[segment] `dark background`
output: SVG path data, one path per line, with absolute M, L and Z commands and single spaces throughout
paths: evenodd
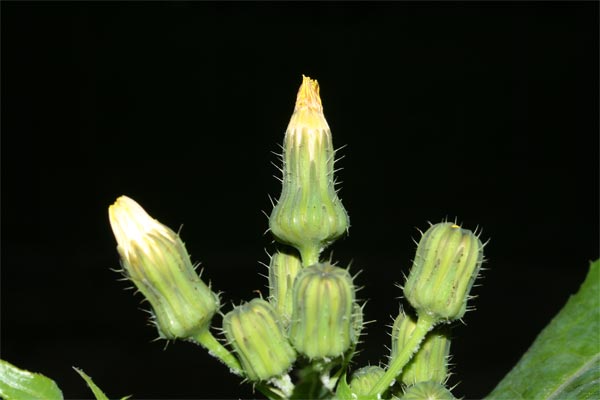
M 416 246 L 411 242 L 428 223 L 457 218 L 466 228 L 482 227 L 488 261 L 473 311 L 456 328 L 453 349 L 455 395 L 479 399 L 495 386 L 584 279 L 589 261 L 598 257 L 598 3 L 328 3 L 23 3 L 2 2 L 2 298 L 1 357 L 21 367 L 55 378 L 67 398 L 88 398 L 92 395 L 70 366 L 82 367 L 111 397 L 133 394 L 135 398 L 228 398 L 253 396 L 249 385 L 242 385 L 203 350 L 189 343 L 151 342 L 157 334 L 146 322 L 140 295 L 134 296 L 110 269 L 118 267 L 117 247 L 108 223 L 107 208 L 121 193 L 131 196 L 162 222 L 175 229 L 183 224 L 182 235 L 194 261 L 202 261 L 204 277 L 223 293 L 223 312 L 265 290 L 266 252 L 274 250 L 262 210 L 272 210 L 267 195 L 279 196 L 278 172 L 271 164 L 290 117 L 302 73 L 319 80 L 325 111 L 337 147 L 344 145 L 341 196 L 352 220 L 350 236 L 333 245 L 335 260 L 357 272 L 367 319 L 371 321 L 355 367 L 384 360 L 391 316 L 397 312 L 403 273 L 407 273 Z

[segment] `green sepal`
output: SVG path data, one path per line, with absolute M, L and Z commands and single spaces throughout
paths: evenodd
M 419 316 L 426 314 L 433 318 L 438 322 L 448 322 L 462 318 L 465 313 L 469 293 L 478 274 L 483 260 L 483 245 L 479 238 L 476 234 L 453 223 L 443 222 L 431 226 L 423 235 L 419 242 L 413 264 L 404 287 L 404 296 L 415 309 Z
M 269 301 L 273 306 L 279 315 L 283 329 L 287 329 L 291 319 L 293 305 L 292 290 L 294 281 L 298 273 L 302 268 L 302 263 L 298 255 L 289 252 L 279 251 L 272 255 L 269 266 Z
M 344 373 L 340 378 L 336 389 L 335 398 L 338 400 L 354 400 L 354 398 L 352 394 L 352 392 L 346 380 L 346 373 Z
M 385 374 L 385 370 L 383 368 L 376 366 L 367 366 L 359 369 L 353 373 L 351 382 L 350 383 L 350 389 L 354 397 L 354 398 L 364 400 L 373 400 L 377 399 L 377 395 L 370 395 L 368 394 L 380 378 Z
M 223 319 L 223 331 L 228 341 L 238 356 L 247 378 L 251 381 L 267 381 L 287 373 L 296 359 L 296 353 L 286 338 L 275 310 L 271 304 L 261 298 L 256 298 L 248 302 L 236 307 L 225 315 Z
M 404 393 L 400 400 L 456 400 L 452 393 L 443 385 L 432 381 L 420 382 L 405 389 Z
M 39 373 L 34 373 L 20 369 L 4 360 L 0 360 L 0 397 L 5 400 L 63 400 L 62 392 L 54 381 Z
M 312 360 L 319 359 L 330 359 L 343 355 L 356 341 L 356 327 L 354 323 L 355 301 L 355 290 L 351 276 L 347 270 L 328 263 L 319 263 L 303 269 L 296 277 L 293 288 L 293 307 L 292 320 L 289 330 L 289 340 L 297 351 Z

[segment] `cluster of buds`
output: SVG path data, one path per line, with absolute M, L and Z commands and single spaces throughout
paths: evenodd
M 150 303 L 160 335 L 164 338 L 195 340 L 245 378 L 259 385 L 271 384 L 269 388 L 281 398 L 291 397 L 294 387 L 287 373 L 299 357 L 321 372 L 339 362 L 346 366 L 353 352 L 362 328 L 362 309 L 356 301 L 356 289 L 348 270 L 320 260 L 321 251 L 348 231 L 350 220 L 335 190 L 334 171 L 334 151 L 329 127 L 324 116 L 317 82 L 304 76 L 284 139 L 281 195 L 269 218 L 269 226 L 276 240 L 287 248 L 272 255 L 269 267 L 269 298 L 256 298 L 235 308 L 223 316 L 223 332 L 233 353 L 212 336 L 209 330 L 212 318 L 219 309 L 219 297 L 200 279 L 178 234 L 148 215 L 140 205 L 126 196 L 120 197 L 109 209 L 109 215 L 125 274 Z M 453 223 L 443 222 L 430 227 L 421 237 L 413 265 L 404 287 L 405 298 L 416 311 L 417 320 L 401 311 L 393 324 L 390 363 L 386 368 L 372 366 L 360 368 L 353 375 L 349 386 L 342 377 L 344 395 L 337 393 L 340 398 L 380 398 L 397 382 L 401 382 L 403 399 L 455 399 L 443 385 L 447 382 L 450 341 L 447 327 L 438 325 L 461 319 L 466 311 L 470 291 L 483 261 L 483 245 L 476 234 Z M 328 390 L 334 388 L 328 374 L 320 379 Z
M 483 260 L 483 245 L 476 234 L 453 223 L 443 222 L 431 226 L 423 235 L 418 245 L 415 258 L 404 288 L 405 298 L 416 311 L 418 318 L 415 320 L 410 316 L 401 311 L 394 323 L 392 330 L 392 347 L 389 367 L 383 377 L 374 385 L 370 394 L 379 394 L 386 390 L 391 382 L 398 380 L 403 384 L 404 398 L 408 399 L 427 398 L 453 399 L 452 395 L 444 386 L 448 376 L 448 363 L 450 343 L 448 327 L 437 325 L 454 321 L 462 318 L 467 309 L 469 293 L 478 274 Z

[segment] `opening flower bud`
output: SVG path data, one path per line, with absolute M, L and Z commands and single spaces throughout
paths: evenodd
M 449 321 L 460 319 L 465 313 L 470 290 L 477 276 L 483 260 L 483 246 L 479 238 L 472 232 L 452 223 L 444 223 L 431 226 L 422 237 L 419 243 L 413 265 L 404 288 L 404 294 L 406 298 L 419 314 L 426 314 L 432 319 Z
M 442 385 L 436 382 L 421 382 L 409 387 L 405 389 L 404 394 L 401 398 L 403 400 L 425 400 L 423 399 L 432 400 L 456 400 L 456 399 L 449 390 Z
M 252 301 L 237 307 L 225 315 L 223 322 L 223 330 L 228 341 L 238 356 L 249 381 L 264 381 L 278 377 L 287 372 L 297 358 L 295 352 L 285 337 L 277 318 L 276 312 L 268 302 L 262 299 L 253 299 Z
M 341 355 L 356 341 L 355 308 L 355 291 L 350 274 L 346 270 L 327 263 L 320 263 L 303 269 L 296 278 L 293 288 L 293 310 L 289 333 L 289 338 L 296 350 L 311 359 L 322 359 L 336 357 Z
M 330 129 L 324 116 L 317 81 L 304 77 L 298 93 L 295 109 L 286 132 L 283 147 L 283 171 L 281 196 L 270 217 L 270 229 L 277 239 L 298 249 L 304 265 L 308 266 L 318 262 L 318 256 L 323 249 L 346 232 L 349 226 L 349 218 L 336 192 L 334 185 L 334 152 Z
M 384 369 L 378 366 L 367 366 L 360 369 L 353 373 L 352 379 L 349 385 L 352 393 L 358 398 L 364 397 L 368 395 L 371 389 L 378 380 L 384 375 L 385 371 Z
M 118 244 L 117 249 L 121 257 L 122 264 L 128 277 L 151 304 L 161 337 L 169 339 L 192 337 L 207 329 L 213 316 L 219 307 L 219 298 L 199 277 L 192 264 L 183 242 L 176 233 L 147 214 L 141 206 L 130 198 L 121 195 L 109 209 L 110 224 Z
M 418 351 L 403 369 L 400 379 L 404 385 L 412 385 L 419 382 L 433 381 L 441 384 L 446 381 L 448 374 L 447 368 L 450 346 L 449 332 L 446 326 L 442 326 L 436 328 L 427 334 Z M 391 361 L 393 361 L 408 341 L 417 324 L 417 322 L 410 316 L 401 311 L 394 323 L 392 330 L 392 338 Z
M 285 330 L 291 320 L 292 308 L 292 290 L 294 281 L 298 273 L 302 267 L 299 257 L 294 254 L 281 252 L 277 252 L 271 258 L 269 269 L 269 277 L 270 301 L 273 305 L 281 318 L 281 322 Z

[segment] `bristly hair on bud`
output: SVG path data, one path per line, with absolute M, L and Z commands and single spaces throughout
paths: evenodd
M 295 108 L 285 135 L 283 149 L 282 193 L 271 214 L 269 222 L 270 229 L 277 240 L 299 250 L 304 267 L 318 263 L 321 251 L 341 236 L 346 233 L 349 227 L 349 218 L 336 192 L 334 174 L 335 153 L 333 146 L 330 128 L 324 116 L 317 81 L 304 76 L 302 84 L 298 92 Z
M 432 381 L 420 382 L 405 389 L 404 393 L 400 400 L 421 400 L 425 399 L 430 400 L 456 400 L 452 393 L 443 385 Z
M 437 327 L 429 332 L 421 344 L 417 352 L 413 356 L 408 364 L 404 367 L 400 376 L 400 381 L 406 385 L 412 385 L 419 382 L 434 381 L 441 384 L 445 383 L 448 377 L 448 362 L 450 346 L 450 340 L 448 326 L 445 325 Z M 392 330 L 392 343 L 390 356 L 390 360 L 393 361 L 408 341 L 417 324 L 413 317 L 405 313 L 401 310 L 394 322 Z
M 375 383 L 384 375 L 385 371 L 384 369 L 378 366 L 367 366 L 359 369 L 353 373 L 351 382 L 349 386 L 352 393 L 357 398 L 366 398 L 369 392 Z
M 169 339 L 182 339 L 195 336 L 208 329 L 212 318 L 219 308 L 219 298 L 198 276 L 182 241 L 176 233 L 150 216 L 138 203 L 126 196 L 121 196 L 109 208 L 110 223 L 118 245 L 117 249 L 121 257 L 121 261 L 127 276 L 151 304 L 160 336 Z
M 293 288 L 293 306 L 292 319 L 289 330 L 289 339 L 298 352 L 310 359 L 329 359 L 341 356 L 357 341 L 362 319 L 360 307 L 356 307 L 355 298 L 355 291 L 350 274 L 347 270 L 327 263 L 319 263 L 302 269 L 296 277 Z
M 248 379 L 252 381 L 265 381 L 285 375 L 296 359 L 296 353 L 285 337 L 282 327 L 278 321 L 278 317 L 273 307 L 265 300 L 256 298 L 247 303 L 235 308 L 223 317 L 223 330 L 230 344 L 234 349 L 238 356 Z
M 275 308 L 279 316 L 283 327 L 287 328 L 291 319 L 293 306 L 292 291 L 294 281 L 297 275 L 302 268 L 301 261 L 297 255 L 290 252 L 278 251 L 271 256 L 269 267 L 269 301 Z
M 404 295 L 420 316 L 425 314 L 433 320 L 449 322 L 462 318 L 465 312 L 470 290 L 479 272 L 483 259 L 483 245 L 479 237 L 469 230 L 465 229 L 454 223 L 448 222 L 443 222 L 431 226 L 423 235 L 418 245 L 414 261 L 404 288 Z

